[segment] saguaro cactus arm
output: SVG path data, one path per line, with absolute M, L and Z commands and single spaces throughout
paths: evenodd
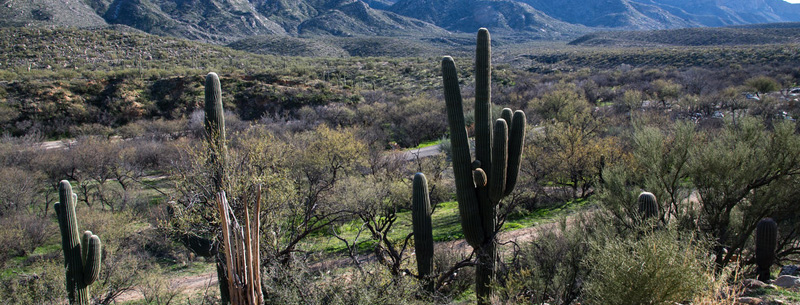
M 508 155 L 505 187 L 504 196 L 509 195 L 514 190 L 517 180 L 519 172 L 523 150 L 526 130 L 526 117 L 524 112 L 520 110 L 514 111 L 509 132 Z
M 489 187 L 489 197 L 491 205 L 497 205 L 504 195 L 504 189 L 506 186 L 506 177 L 508 153 L 508 127 L 506 121 L 502 119 L 498 119 L 495 124 L 494 129 L 494 146 L 492 151 L 493 165 L 492 172 L 489 176 L 491 180 Z
M 462 227 L 465 237 L 469 244 L 476 247 L 484 241 L 484 235 L 477 196 L 472 173 L 472 163 L 469 146 L 469 142 L 463 115 L 463 104 L 454 61 L 451 57 L 445 56 L 442 61 L 443 80 L 446 105 L 452 150 L 452 161 L 456 186 L 456 195 L 459 208 Z M 487 161 L 481 161 L 481 167 L 485 168 Z

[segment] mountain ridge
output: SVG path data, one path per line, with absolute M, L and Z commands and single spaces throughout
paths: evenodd
M 220 44 L 227 44 L 250 37 L 261 36 L 279 36 L 308 37 L 319 36 L 446 37 L 454 33 L 472 33 L 480 27 L 487 27 L 494 33 L 502 35 L 509 34 L 531 40 L 538 39 L 559 40 L 570 39 L 601 30 L 649 30 L 746 25 L 756 23 L 800 21 L 800 5 L 777 0 L 565 0 L 556 2 L 549 0 L 71 0 L 0 0 L 0 26 L 62 26 L 84 28 L 97 28 L 112 25 L 125 25 L 148 33 Z

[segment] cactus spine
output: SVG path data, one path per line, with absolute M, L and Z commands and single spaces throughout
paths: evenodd
M 431 209 L 426 177 L 421 173 L 416 173 L 413 179 L 412 196 L 412 220 L 418 271 L 420 278 L 423 280 L 425 289 L 432 292 L 434 288 L 434 284 L 430 277 L 433 267 L 433 258 L 434 250 L 431 219 Z
M 641 218 L 646 219 L 654 218 L 659 216 L 659 207 L 655 195 L 649 192 L 642 192 L 638 197 L 638 212 Z
M 757 223 L 755 241 L 756 250 L 755 254 L 755 258 L 757 266 L 758 280 L 765 282 L 770 282 L 770 268 L 775 260 L 775 252 L 777 245 L 777 224 L 772 218 L 764 218 Z
M 86 230 L 81 236 L 77 224 L 75 208 L 77 197 L 72 191 L 70 183 L 63 179 L 59 184 L 59 202 L 54 205 L 58 220 L 62 238 L 62 247 L 65 259 L 66 279 L 66 289 L 68 293 L 68 297 L 70 305 L 89 305 L 89 299 L 88 286 L 97 280 L 99 276 L 101 259 L 101 243 L 99 237 Z
M 512 191 L 516 183 L 524 141 L 525 127 L 525 114 L 521 110 L 512 113 L 510 109 L 505 109 L 492 128 L 491 119 L 491 55 L 490 36 L 487 29 L 481 28 L 478 33 L 476 53 L 475 118 L 475 163 L 471 159 L 467 134 L 464 120 L 463 105 L 454 60 L 448 56 L 442 59 L 442 68 L 445 100 L 451 137 L 452 157 L 462 229 L 468 243 L 478 250 L 478 264 L 476 268 L 476 291 L 480 304 L 488 303 L 492 292 L 490 284 L 493 277 L 496 253 L 495 231 L 496 227 L 496 207 L 502 198 Z

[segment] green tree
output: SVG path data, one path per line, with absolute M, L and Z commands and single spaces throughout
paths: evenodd
M 658 79 L 653 81 L 651 85 L 653 86 L 654 92 L 659 101 L 662 103 L 662 107 L 666 108 L 668 102 L 676 100 L 679 98 L 682 88 L 680 84 L 675 83 L 670 80 Z
M 745 83 L 746 86 L 754 90 L 759 98 L 761 93 L 766 93 L 773 92 L 779 90 L 780 86 L 779 86 L 778 82 L 771 78 L 766 76 L 759 76 L 747 80 Z
M 775 196 L 786 193 L 778 190 L 788 188 L 797 188 L 790 185 L 793 176 L 800 173 L 800 136 L 794 133 L 794 126 L 788 123 L 775 124 L 774 131 L 766 130 L 758 120 L 752 118 L 741 121 L 738 127 L 729 126 L 717 134 L 705 134 L 697 140 L 704 145 L 693 145 L 691 154 L 689 175 L 697 191 L 701 209 L 699 215 L 699 229 L 713 237 L 718 245 L 715 250 L 717 266 L 724 266 L 729 262 L 733 254 L 745 246 L 758 220 L 775 212 L 778 200 Z M 723 253 L 727 247 L 727 254 Z

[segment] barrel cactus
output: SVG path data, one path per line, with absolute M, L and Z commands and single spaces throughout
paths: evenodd
M 655 196 L 649 192 L 642 192 L 638 197 L 638 210 L 639 216 L 643 219 L 649 219 L 654 218 L 659 216 L 659 206 Z
M 502 198 L 513 190 L 517 180 L 524 141 L 526 120 L 524 112 L 504 109 L 500 119 L 496 120 L 492 126 L 491 117 L 491 55 L 490 36 L 487 29 L 481 28 L 478 33 L 476 53 L 475 92 L 475 154 L 476 160 L 472 160 L 464 117 L 463 104 L 455 64 L 452 58 L 448 56 L 442 59 L 442 68 L 444 89 L 452 149 L 452 161 L 456 185 L 456 192 L 462 228 L 467 242 L 478 251 L 478 263 L 476 270 L 476 292 L 480 303 L 488 303 L 491 292 L 491 282 L 494 276 L 496 252 L 496 241 L 495 237 L 497 217 L 496 208 Z
M 432 292 L 434 288 L 433 281 L 429 278 L 433 269 L 433 260 L 434 248 L 432 232 L 431 213 L 431 209 L 426 177 L 421 173 L 416 173 L 413 179 L 412 194 L 412 221 L 417 262 L 419 276 L 423 280 L 425 289 Z
M 757 223 L 755 241 L 756 250 L 755 253 L 755 258 L 757 266 L 758 280 L 765 282 L 770 282 L 770 268 L 775 260 L 775 252 L 777 245 L 777 224 L 772 218 L 764 218 Z
M 89 305 L 89 298 L 88 286 L 95 282 L 99 276 L 101 264 L 101 242 L 98 236 L 89 231 L 84 231 L 81 236 L 78 227 L 75 208 L 77 197 L 72 191 L 70 183 L 63 179 L 59 184 L 59 202 L 54 205 L 58 220 L 62 239 L 62 247 L 65 260 L 66 278 L 66 288 L 70 305 Z

